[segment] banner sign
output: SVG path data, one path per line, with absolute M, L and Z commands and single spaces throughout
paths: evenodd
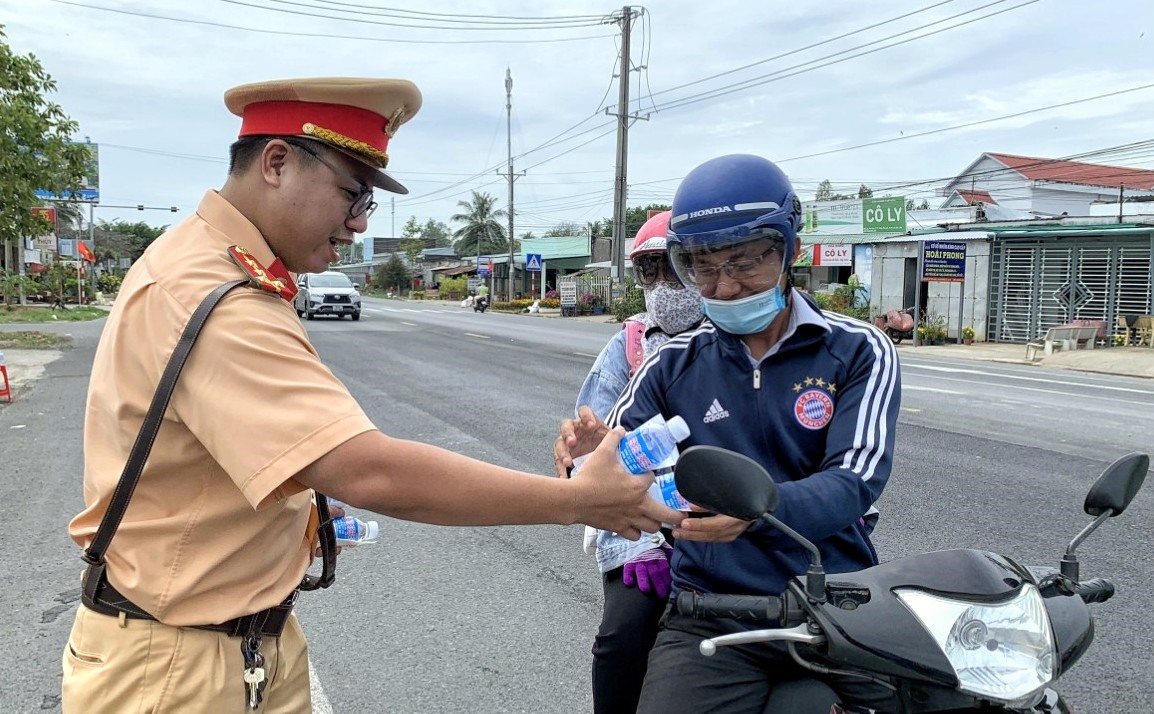
M 99 185 L 99 153 L 98 144 L 75 142 L 87 147 L 89 155 L 85 163 L 84 176 L 77 190 L 67 195 L 56 194 L 42 189 L 36 189 L 35 194 L 39 199 L 46 200 L 93 202 L 98 203 L 100 198 Z
M 928 241 L 923 243 L 923 268 L 922 281 L 951 282 L 964 282 L 965 278 L 966 246 L 965 242 L 932 242 Z
M 852 266 L 852 246 L 843 244 L 816 244 L 813 246 L 812 259 L 812 266 Z
M 901 196 L 877 199 L 870 198 L 862 200 L 863 233 L 901 234 L 906 232 L 906 218 L 905 199 Z
M 576 306 L 577 302 L 577 286 L 575 282 L 569 281 L 562 281 L 558 284 L 560 303 L 562 307 L 569 307 Z

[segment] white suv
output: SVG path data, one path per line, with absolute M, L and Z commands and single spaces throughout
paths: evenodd
M 297 279 L 298 291 L 294 304 L 297 314 L 311 320 L 318 314 L 336 315 L 339 319 L 349 314 L 354 321 L 359 320 L 361 313 L 361 296 L 349 277 L 343 273 L 332 271 L 321 273 L 308 273 L 300 274 Z

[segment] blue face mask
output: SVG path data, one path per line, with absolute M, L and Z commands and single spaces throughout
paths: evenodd
M 767 328 L 786 306 L 785 298 L 780 286 L 775 286 L 767 291 L 737 300 L 720 300 L 703 298 L 704 312 L 716 326 L 729 333 L 737 335 L 749 335 L 759 333 Z

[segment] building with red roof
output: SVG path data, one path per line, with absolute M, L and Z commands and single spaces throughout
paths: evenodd
M 1096 203 L 1118 202 L 1119 198 L 1154 197 L 1154 170 L 1094 164 L 1061 159 L 1050 159 L 989 152 L 983 154 L 938 192 L 945 197 L 941 207 L 946 208 L 990 203 L 1042 217 L 1091 215 L 1090 205 Z

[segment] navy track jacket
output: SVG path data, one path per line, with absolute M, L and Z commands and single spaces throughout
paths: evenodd
M 682 334 L 661 347 L 644 363 L 611 412 L 607 423 L 633 429 L 657 413 L 682 416 L 692 432 L 681 448 L 703 443 L 728 448 L 758 460 L 772 476 L 780 489 L 780 504 L 773 515 L 819 546 L 827 573 L 856 571 L 877 564 L 877 555 L 860 519 L 879 498 L 890 473 L 900 398 L 898 357 L 890 340 L 874 326 L 834 313 L 822 313 L 808 298 L 794 290 L 789 324 L 782 338 L 756 366 L 740 338 L 720 330 L 707 320 L 697 330 Z M 809 562 L 803 548 L 766 522 L 757 522 L 733 543 L 676 542 L 672 563 L 674 586 L 701 592 L 744 594 L 780 594 L 791 577 L 804 574 Z

